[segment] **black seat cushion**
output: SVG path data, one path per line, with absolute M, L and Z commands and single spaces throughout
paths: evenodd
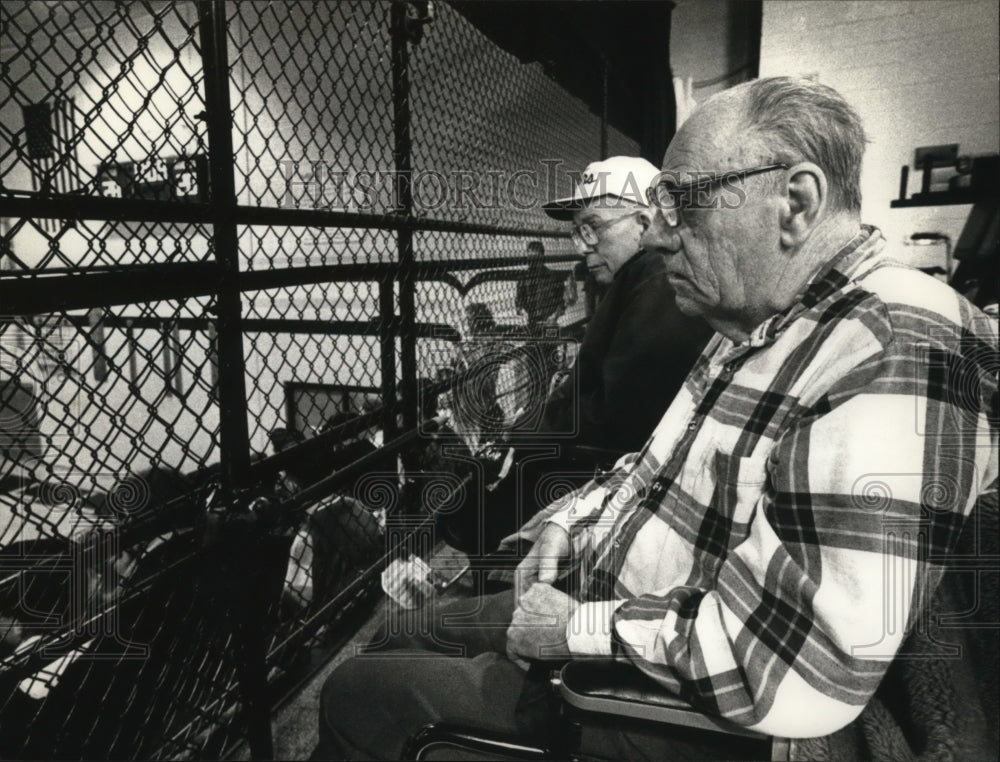
M 568 662 L 560 673 L 563 683 L 576 693 L 590 697 L 611 699 L 679 709 L 691 709 L 690 705 L 682 699 L 667 692 L 664 688 L 631 664 L 607 659 L 587 659 Z

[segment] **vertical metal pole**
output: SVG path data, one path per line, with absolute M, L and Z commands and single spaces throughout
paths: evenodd
M 408 44 L 406 24 L 406 3 L 394 2 L 391 9 L 392 73 L 394 128 L 394 157 L 396 174 L 397 212 L 409 218 L 413 213 L 411 170 L 410 100 L 408 62 Z M 413 230 L 401 229 L 398 233 L 398 272 L 399 292 L 402 393 L 403 401 L 403 426 L 407 431 L 417 426 L 417 389 L 415 311 L 415 265 L 413 245 Z
M 218 347 L 216 323 L 213 319 L 208 322 L 207 333 L 208 346 L 207 348 L 208 360 L 210 368 L 210 380 L 211 384 L 210 395 L 213 399 L 218 399 L 219 377 Z
M 163 323 L 160 328 L 162 373 L 164 382 L 164 391 L 167 396 L 174 396 L 174 388 L 172 382 L 172 372 L 173 362 L 169 328 L 167 324 Z
M 126 339 L 128 356 L 129 372 L 129 378 L 132 385 L 136 384 L 138 375 L 137 360 L 138 345 L 137 344 L 132 320 L 126 320 Z
M 233 121 L 230 101 L 225 4 L 224 0 L 200 0 L 199 5 L 200 39 L 203 59 L 209 152 L 209 167 L 215 251 L 220 268 L 217 333 L 219 372 L 220 438 L 221 480 L 224 494 L 229 494 L 245 483 L 249 462 L 249 441 L 241 316 L 241 303 L 238 281 L 239 268 L 237 227 L 233 221 L 236 204 L 232 131 Z
M 170 331 L 170 338 L 173 358 L 171 369 L 171 384 L 177 395 L 183 395 L 183 371 L 182 367 L 183 357 L 183 346 L 180 337 L 180 329 L 177 321 L 173 321 Z
M 386 407 L 382 419 L 383 441 L 388 441 L 396 436 L 398 431 L 394 411 L 389 407 L 396 398 L 396 360 L 395 345 L 396 325 L 394 289 L 394 280 L 389 276 L 378 282 L 380 315 L 379 330 L 381 387 L 383 403 Z
M 220 274 L 217 308 L 217 336 L 219 371 L 221 478 L 223 496 L 231 497 L 246 483 L 249 465 L 249 442 L 239 274 L 238 236 L 235 218 L 236 201 L 232 109 L 229 97 L 229 74 L 226 5 L 225 0 L 198 0 L 199 30 L 203 62 L 209 150 L 209 167 L 214 243 Z M 238 677 L 248 744 L 253 759 L 274 759 L 267 685 L 265 634 L 261 625 L 265 615 L 263 595 L 238 595 L 228 603 L 233 607 L 232 618 Z M 260 544 L 250 541 L 237 550 L 231 547 L 222 549 L 229 572 L 238 581 L 247 558 L 260 551 Z
M 103 322 L 103 310 L 98 307 L 89 311 L 88 316 L 88 321 L 91 327 L 91 332 L 93 359 L 93 369 L 95 382 L 99 383 L 104 381 L 108 375 L 107 358 L 105 352 L 105 336 Z

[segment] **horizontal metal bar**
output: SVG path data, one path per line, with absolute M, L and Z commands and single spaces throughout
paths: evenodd
M 396 277 L 401 271 L 398 263 L 387 262 L 383 263 L 356 263 L 247 271 L 239 274 L 240 291 L 252 291 L 320 283 L 378 281 Z M 418 261 L 414 263 L 414 275 L 417 280 L 429 280 L 458 271 L 519 267 L 524 268 L 529 260 L 525 258 L 484 258 L 435 261 Z M 545 258 L 544 263 L 556 263 L 577 262 L 583 259 L 578 255 L 562 255 Z M 523 276 L 525 270 L 521 269 L 508 274 L 519 277 Z
M 59 275 L 70 275 L 77 276 L 110 272 L 115 273 L 130 267 L 136 273 L 141 267 L 148 271 L 154 271 L 160 267 L 165 270 L 192 263 L 207 262 L 212 264 L 213 260 L 207 258 L 190 262 L 158 262 L 126 264 L 118 263 L 102 265 L 59 267 L 46 266 L 40 269 L 22 269 L 0 270 L 0 280 L 14 280 L 29 279 L 35 277 L 53 277 Z
M 287 393 L 317 391 L 327 391 L 333 389 L 337 391 L 352 392 L 359 392 L 376 394 L 380 391 L 377 386 L 358 384 L 331 384 L 311 382 L 286 381 L 283 385 Z
M 353 282 L 379 280 L 397 275 L 400 268 L 396 262 L 371 262 L 244 271 L 240 275 L 241 291 L 327 282 Z M 449 260 L 418 260 L 414 263 L 416 280 L 425 280 L 456 271 L 489 269 L 526 266 L 529 260 L 523 257 L 492 257 Z M 69 267 L 46 267 L 42 270 L 25 269 L 0 271 L 0 280 L 18 280 L 42 276 L 71 275 L 76 276 L 120 271 L 129 266 L 131 272 L 138 272 L 140 268 L 172 268 L 200 262 L 155 263 L 126 265 L 118 264 Z M 583 256 L 575 255 L 557 255 L 544 258 L 543 264 L 583 262 Z
M 464 223 L 388 213 L 384 214 L 371 214 L 315 209 L 295 209 L 271 207 L 238 206 L 235 212 L 235 219 L 238 224 L 251 225 L 272 225 L 321 228 L 330 227 L 345 227 L 365 229 L 411 230 L 433 232 L 476 233 L 491 235 L 544 238 L 568 238 L 566 230 L 534 228 L 522 228 L 497 225 Z
M 217 319 L 185 317 L 133 316 L 103 314 L 100 321 L 105 328 L 118 328 L 125 329 L 130 328 L 142 330 L 159 330 L 175 327 L 182 330 L 191 331 L 207 331 L 212 323 L 217 324 Z M 66 321 L 77 327 L 90 327 L 89 317 L 85 315 L 65 316 Z
M 470 258 L 450 260 L 424 261 L 419 259 L 414 263 L 419 279 L 421 273 L 436 272 L 449 272 L 459 270 L 487 269 L 517 267 L 525 267 L 530 260 L 525 257 L 496 257 L 492 258 Z M 541 262 L 545 264 L 575 262 L 581 261 L 584 259 L 580 254 L 547 256 Z
M 221 272 L 217 263 L 210 262 L 133 266 L 97 273 L 62 275 L 47 277 L 43 271 L 33 276 L 0 280 L 0 309 L 6 315 L 26 315 L 154 301 L 184 299 L 212 294 L 217 290 Z
M 79 195 L 45 196 L 24 192 L 7 192 L 0 194 L 4 209 L 4 216 L 19 218 L 53 218 L 57 219 L 212 224 L 215 211 L 210 204 L 194 202 L 178 202 Z M 332 227 L 462 233 L 541 238 L 567 238 L 566 230 L 465 223 L 394 214 L 370 214 L 338 211 L 249 206 L 237 206 L 232 220 L 241 225 L 256 226 L 262 225 L 323 228 Z
M 276 319 L 243 319 L 242 326 L 245 333 L 285 333 L 323 335 L 379 336 L 380 321 L 352 321 Z M 174 327 L 188 331 L 207 331 L 212 323 L 217 323 L 216 319 L 181 317 L 103 315 L 100 322 L 107 328 L 130 328 L 144 330 L 160 330 Z M 442 323 L 417 323 L 416 328 L 418 338 L 436 338 L 451 341 L 461 341 L 461 334 L 450 325 Z M 64 318 L 78 328 L 90 328 L 89 316 L 77 315 Z M 0 324 L 9 321 L 0 316 Z
M 329 335 L 378 335 L 378 321 L 328 321 L 272 319 L 243 320 L 243 326 L 246 332 L 297 333 Z M 99 322 L 107 328 L 158 330 L 174 327 L 187 331 L 206 331 L 218 320 L 210 318 L 110 315 L 105 313 Z M 461 333 L 449 325 L 441 323 L 416 323 L 417 335 L 421 338 L 437 338 L 452 341 L 461 341 Z M 559 337 L 566 338 L 584 329 L 586 319 L 560 327 Z M 506 338 L 530 338 L 533 334 L 519 326 L 505 331 L 498 331 L 496 335 Z M 88 315 L 67 315 L 63 319 L 79 328 L 89 328 L 91 324 Z M 0 316 L 0 325 L 10 322 L 11 316 Z
M 395 277 L 399 270 L 398 262 L 374 262 L 370 263 L 352 263 L 245 271 L 240 274 L 240 290 L 244 291 L 331 282 L 360 282 L 378 280 L 389 277 Z M 443 274 L 450 274 L 454 271 L 490 269 L 509 267 L 524 267 L 528 261 L 527 257 L 513 258 L 492 258 L 428 261 L 416 261 L 415 266 L 415 276 L 417 280 L 427 280 Z M 88 267 L 47 267 L 43 270 L 16 270 L 0 271 L 0 280 L 17 280 L 43 276 L 70 275 L 77 276 L 108 272 L 117 273 L 128 267 L 137 274 L 140 268 L 172 268 L 182 265 L 198 263 L 152 263 L 147 265 L 96 265 Z M 545 264 L 583 261 L 580 255 L 557 255 L 543 259 Z
M 45 196 L 19 193 L 15 195 L 8 192 L 0 195 L 4 210 L 4 216 L 19 218 L 44 218 L 48 219 L 85 220 L 211 224 L 213 220 L 213 208 L 206 203 L 160 201 L 144 199 L 129 199 L 79 195 Z
M 398 266 L 390 261 L 385 263 L 363 263 L 248 271 L 240 273 L 239 278 L 240 292 L 323 283 L 376 281 L 394 277 Z
M 242 326 L 244 332 L 283 333 L 333 335 L 378 336 L 380 326 L 384 325 L 384 320 L 354 321 L 265 319 L 243 319 Z M 437 338 L 452 341 L 459 341 L 462 335 L 449 325 L 441 323 L 420 323 L 416 325 L 418 338 Z M 399 317 L 390 319 L 394 324 L 398 324 Z

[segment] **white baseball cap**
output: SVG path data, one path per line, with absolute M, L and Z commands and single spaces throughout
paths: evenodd
M 602 161 L 593 162 L 586 167 L 571 197 L 556 200 L 543 205 L 543 209 L 550 217 L 560 220 L 571 220 L 574 212 L 596 199 L 606 196 L 630 201 L 646 206 L 647 202 L 645 191 L 660 172 L 651 162 L 639 157 L 623 156 L 614 156 Z

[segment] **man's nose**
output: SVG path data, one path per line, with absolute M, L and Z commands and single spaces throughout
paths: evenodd
M 640 213 L 643 221 L 643 231 L 640 238 L 640 245 L 644 250 L 657 252 L 663 254 L 673 254 L 680 250 L 681 240 L 675 229 L 668 226 L 659 209 L 648 209 Z

